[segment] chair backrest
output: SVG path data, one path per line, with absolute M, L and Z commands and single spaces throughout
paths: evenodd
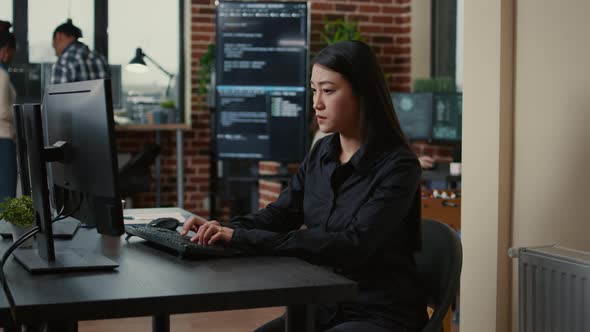
M 160 152 L 160 145 L 149 143 L 143 146 L 142 150 L 128 161 L 119 171 L 119 190 L 122 196 L 130 195 L 139 192 L 150 191 L 152 179 L 151 172 L 151 167 Z
M 422 249 L 414 255 L 419 273 L 422 280 L 423 288 L 428 299 L 428 304 L 435 309 L 429 321 L 422 332 L 434 332 L 442 331 L 442 325 L 444 317 L 450 306 L 458 290 L 461 270 L 462 266 L 462 246 L 458 234 L 451 228 L 447 225 L 439 222 L 427 219 L 422 219 Z

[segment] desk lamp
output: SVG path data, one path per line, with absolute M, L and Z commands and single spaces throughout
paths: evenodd
M 134 57 L 129 63 L 126 67 L 126 70 L 136 73 L 143 73 L 148 70 L 147 66 L 144 60 L 145 57 L 152 62 L 155 66 L 168 76 L 169 78 L 165 96 L 168 97 L 171 83 L 172 79 L 174 76 L 173 74 L 166 70 L 154 60 L 145 54 L 139 46 L 136 50 L 136 53 Z

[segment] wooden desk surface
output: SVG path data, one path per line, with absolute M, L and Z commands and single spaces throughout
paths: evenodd
M 120 265 L 116 270 L 108 272 L 84 272 L 48 275 L 31 275 L 11 257 L 4 267 L 7 280 L 17 305 L 17 317 L 23 322 L 35 322 L 63 320 L 82 320 L 195 312 L 317 303 L 329 303 L 354 300 L 356 293 L 356 283 L 345 278 L 296 258 L 280 257 L 249 257 L 200 260 L 183 260 L 174 255 L 155 248 L 138 238 L 132 238 L 127 242 L 121 237 L 99 236 L 94 229 L 80 229 L 72 240 L 56 240 L 56 249 L 71 249 L 77 252 L 87 250 L 101 254 L 115 261 Z M 9 320 L 9 310 L 5 296 L 0 296 L 0 323 Z M 0 240 L 0 253 L 11 244 L 11 240 Z

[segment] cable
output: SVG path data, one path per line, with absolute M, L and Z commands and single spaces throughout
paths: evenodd
M 8 258 L 17 247 L 36 234 L 40 230 L 39 226 L 35 226 L 37 227 L 32 228 L 26 232 L 11 245 L 5 252 L 2 257 L 0 261 L 0 281 L 2 284 L 3 290 L 10 307 L 12 322 L 15 326 L 17 325 L 16 312 L 15 302 L 7 282 L 3 269 L 4 265 Z
M 66 203 L 64 202 L 63 206 L 62 204 L 62 209 L 58 215 L 52 222 L 52 223 L 70 217 L 74 214 L 79 210 L 84 199 L 84 196 L 82 195 L 79 196 L 78 204 L 75 209 L 74 209 L 67 214 L 65 215 L 61 215 L 63 211 L 65 208 Z
M 20 246 L 20 245 L 40 231 L 40 226 L 35 226 L 27 231 L 12 244 L 4 253 L 0 261 L 0 280 L 6 298 L 9 304 L 12 321 L 15 327 L 17 325 L 16 312 L 15 302 L 7 282 L 3 269 L 5 263 L 8 259 L 14 250 Z M 62 208 L 56 217 L 52 221 L 52 223 L 66 218 L 70 216 L 78 210 L 82 201 L 80 199 L 80 203 L 76 209 L 67 215 L 62 215 L 65 206 L 62 206 Z

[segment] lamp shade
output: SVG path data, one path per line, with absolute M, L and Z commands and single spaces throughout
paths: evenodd
M 126 67 L 126 70 L 132 72 L 138 73 L 142 73 L 147 72 L 148 68 L 144 60 L 145 55 L 140 47 L 136 49 L 136 54 Z

